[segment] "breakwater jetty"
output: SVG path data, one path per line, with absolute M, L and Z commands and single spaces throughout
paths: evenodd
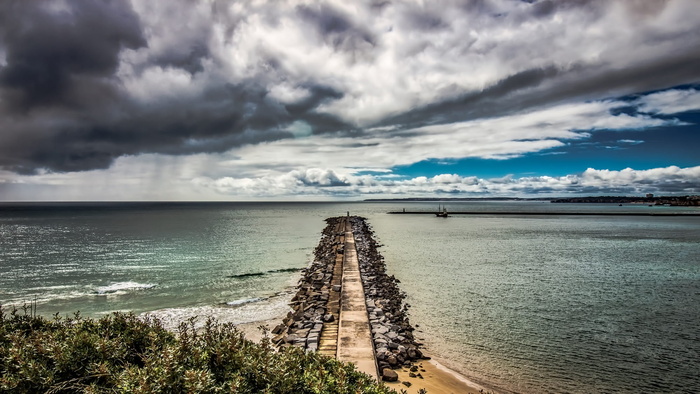
M 298 290 L 291 302 L 292 311 L 272 331 L 274 343 L 281 347 L 296 346 L 354 363 L 359 370 L 383 380 L 394 381 L 399 378 L 394 369 L 411 366 L 412 362 L 425 359 L 413 335 L 414 328 L 410 324 L 407 315 L 408 306 L 404 303 L 405 295 L 399 288 L 397 279 L 387 274 L 384 259 L 378 251 L 373 232 L 364 218 L 353 216 L 329 218 L 314 254 L 314 261 L 304 270 L 298 285 Z
M 547 211 L 448 211 L 448 215 L 470 215 L 493 216 L 640 216 L 679 217 L 683 216 L 700 217 L 700 212 L 696 213 L 690 212 L 612 212 L 592 212 L 570 211 L 553 212 Z M 431 215 L 435 215 L 437 211 L 389 211 L 388 214 L 402 214 L 413 215 L 418 214 Z

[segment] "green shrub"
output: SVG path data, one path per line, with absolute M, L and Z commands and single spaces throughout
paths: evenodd
M 240 332 L 231 324 L 219 324 L 209 319 L 203 330 L 195 331 L 193 319 L 180 325 L 177 335 L 165 330 L 158 320 L 138 318 L 132 314 L 116 313 L 97 320 L 81 318 L 77 313 L 72 319 L 55 316 L 52 320 L 20 313 L 16 309 L 6 315 L 0 308 L 0 392 L 33 393 L 37 392 L 60 393 L 84 392 L 89 393 L 308 393 L 389 393 L 393 391 L 364 374 L 357 371 L 353 365 L 295 348 L 276 351 L 267 338 L 258 344 L 245 340 Z

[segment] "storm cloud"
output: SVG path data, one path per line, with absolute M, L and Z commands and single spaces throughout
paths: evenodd
M 303 89 L 304 97 L 286 103 L 271 96 L 270 91 L 274 86 L 258 76 L 227 78 L 211 54 L 208 41 L 214 33 L 208 21 L 197 24 L 185 34 L 165 26 L 176 22 L 162 17 L 187 17 L 187 3 L 171 4 L 163 10 L 146 9 L 158 13 L 153 25 L 146 24 L 127 1 L 98 1 L 82 0 L 73 2 L 2 2 L 0 14 L 3 63 L 0 69 L 0 167 L 21 173 L 32 173 L 39 169 L 62 172 L 107 168 L 118 156 L 148 153 L 161 153 L 179 155 L 203 152 L 221 152 L 235 146 L 292 137 L 287 127 L 295 121 L 309 122 L 318 133 L 350 128 L 335 116 L 314 111 L 324 101 L 341 97 L 343 93 L 314 81 L 301 82 L 294 88 Z M 276 65 L 272 53 L 261 67 L 273 75 Z M 174 37 L 154 37 L 155 32 Z
M 590 136 L 591 130 L 660 126 L 674 122 L 668 117 L 652 118 L 698 108 L 696 91 L 686 86 L 700 81 L 700 19 L 694 17 L 700 9 L 696 0 L 578 1 L 455 0 L 436 3 L 406 2 L 276 1 L 272 2 L 108 0 L 40 1 L 7 0 L 0 3 L 0 170 L 5 174 L 67 173 L 109 169 L 121 160 L 158 155 L 183 158 L 206 154 L 220 159 L 238 155 L 246 160 L 225 160 L 217 169 L 202 169 L 198 179 L 236 185 L 236 179 L 251 179 L 250 188 L 260 174 L 285 181 L 288 186 L 348 189 L 350 176 L 361 167 L 378 171 L 431 158 L 505 158 L 550 149 Z M 611 112 L 618 106 L 617 98 L 632 95 L 640 112 L 633 116 Z M 344 160 L 331 168 L 323 165 L 331 151 Z M 339 153 L 329 143 L 347 147 L 349 154 Z M 571 113 L 574 120 L 566 122 L 559 114 Z

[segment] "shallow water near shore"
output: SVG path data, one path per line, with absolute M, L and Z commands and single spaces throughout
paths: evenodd
M 441 361 L 479 383 L 508 392 L 700 392 L 698 323 L 700 314 L 700 217 L 458 216 L 442 219 L 427 215 L 386 215 L 389 210 L 436 210 L 432 203 L 270 203 L 36 206 L 22 210 L 0 208 L 0 304 L 12 306 L 35 300 L 39 314 L 80 312 L 94 318 L 116 310 L 150 312 L 172 324 L 195 315 L 213 316 L 235 323 L 269 319 L 284 312 L 299 270 L 308 264 L 327 217 L 350 213 L 369 217 L 390 272 L 398 277 L 412 307 L 411 317 L 426 345 Z M 687 208 L 520 202 L 448 203 L 448 210 L 594 212 L 656 210 L 694 212 Z

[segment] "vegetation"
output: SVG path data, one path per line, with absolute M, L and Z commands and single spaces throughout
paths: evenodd
M 34 316 L 30 313 L 13 310 L 8 314 L 0 310 L 0 392 L 27 393 L 43 392 L 50 393 L 112 393 L 117 392 L 142 393 L 389 393 L 393 391 L 356 370 L 354 366 L 312 352 L 306 353 L 298 348 L 290 348 L 277 352 L 267 338 L 258 344 L 245 340 L 232 324 L 220 324 L 208 319 L 204 329 L 195 330 L 193 320 L 181 324 L 176 334 L 167 332 L 158 320 L 138 318 L 132 314 L 116 313 L 97 320 L 82 318 L 77 314 L 71 318 L 62 318 L 57 315 L 52 319 Z

